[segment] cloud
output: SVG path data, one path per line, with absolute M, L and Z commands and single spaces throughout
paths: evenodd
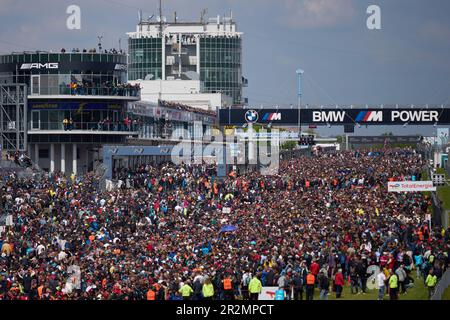
M 284 19 L 285 24 L 291 27 L 298 28 L 314 28 L 331 27 L 345 23 L 354 16 L 355 12 L 353 4 L 353 0 L 283 0 L 284 6 L 288 12 Z

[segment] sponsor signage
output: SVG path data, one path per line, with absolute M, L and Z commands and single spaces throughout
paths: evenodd
M 94 62 L 63 61 L 59 62 L 51 62 L 43 63 L 39 62 L 16 64 L 0 64 L 0 71 L 14 71 L 17 65 L 20 70 L 26 71 L 37 70 L 48 70 L 71 71 L 75 70 L 90 71 L 116 71 L 127 72 L 127 65 L 123 63 L 103 62 Z
M 72 101 L 58 102 L 47 101 L 41 102 L 36 102 L 28 102 L 28 107 L 32 110 L 79 110 L 80 112 L 84 110 L 120 110 L 124 108 L 124 105 L 121 103 L 113 102 L 109 103 L 105 102 L 70 102 Z
M 262 139 L 266 138 L 269 139 L 273 138 L 284 139 L 298 139 L 299 137 L 298 132 L 289 132 L 285 131 L 279 132 L 255 132 L 252 134 L 252 138 L 258 139 Z M 235 130 L 235 135 L 240 138 L 247 138 L 251 135 L 247 132 L 239 131 Z
M 58 69 L 59 67 L 59 63 L 23 63 L 20 68 L 22 70 L 41 69 Z
M 125 64 L 116 64 L 114 70 L 121 70 L 126 71 L 127 69 L 127 65 Z
M 420 136 L 350 136 L 348 139 L 350 144 L 382 144 L 387 143 L 385 144 L 394 143 L 419 143 L 420 141 Z
M 402 125 L 406 123 L 411 124 L 431 125 L 438 124 L 450 124 L 450 108 L 437 108 L 431 109 L 409 108 L 403 108 L 401 109 L 301 109 L 300 114 L 301 124 L 311 125 Z M 222 109 L 219 111 L 220 125 L 241 125 L 247 123 L 254 123 L 280 125 L 298 125 L 298 109 Z
M 433 185 L 433 181 L 397 181 L 393 182 L 388 182 L 388 192 L 411 192 L 432 191 L 436 191 L 436 187 L 434 186 Z

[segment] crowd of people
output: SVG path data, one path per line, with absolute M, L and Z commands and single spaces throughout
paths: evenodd
M 136 84 L 124 83 L 119 84 L 114 82 L 108 82 L 98 83 L 87 81 L 73 81 L 67 85 L 67 89 L 70 89 L 70 95 L 101 95 L 112 96 L 130 96 L 135 97 L 139 96 L 140 92 L 140 84 Z
M 216 116 L 216 112 L 214 111 L 197 108 L 192 107 L 190 106 L 175 102 L 163 100 L 158 100 L 159 106 L 169 108 L 185 111 L 189 112 L 205 114 L 205 115 Z
M 32 162 L 31 160 L 26 153 L 17 151 L 7 151 L 5 154 L 5 159 L 14 163 L 22 167 L 30 167 L 32 166 Z
M 142 120 L 138 118 L 134 119 L 128 116 L 123 119 L 114 121 L 108 117 L 97 122 L 75 122 L 71 117 L 67 117 L 63 119 L 63 127 L 64 131 L 81 130 L 106 131 L 138 131 L 142 125 Z
M 264 286 L 278 287 L 274 299 L 314 299 L 318 295 L 323 300 L 335 292 L 337 298 L 343 298 L 343 286 L 351 286 L 352 295 L 369 291 L 366 285 L 378 280 L 379 299 L 396 299 L 407 290 L 415 290 L 414 281 L 424 281 L 431 292 L 448 265 L 450 230 L 430 226 L 424 216 L 430 209 L 430 200 L 422 193 L 387 193 L 388 180 L 420 180 L 425 161 L 412 149 L 385 149 L 376 153 L 363 151 L 328 152 L 281 162 L 278 174 L 267 177 L 255 172 L 218 179 L 214 167 L 203 165 L 146 165 L 116 172 L 119 182 L 117 188 L 111 191 L 99 191 L 99 179 L 93 174 L 65 177 L 57 173 L 47 175 L 40 180 L 5 175 L 0 193 L 0 209 L 11 216 L 11 223 L 0 230 L 0 299 L 15 300 L 41 299 L 46 300 L 88 299 L 105 300 L 257 299 Z
M 126 54 L 124 53 L 126 52 L 121 49 L 118 50 L 114 48 L 107 50 L 109 49 L 101 50 L 103 49 L 99 49 L 97 50 L 96 48 L 88 49 L 85 48 L 81 50 L 78 48 L 72 48 L 71 53 L 96 53 L 115 54 Z M 62 53 L 66 53 L 66 49 L 62 47 L 61 52 Z

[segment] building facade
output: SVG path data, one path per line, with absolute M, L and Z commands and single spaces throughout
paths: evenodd
M 0 119 L 0 143 L 3 150 L 19 150 L 27 152 L 35 164 L 47 171 L 60 171 L 68 173 L 81 173 L 93 170 L 101 160 L 101 147 L 106 144 L 124 144 L 127 137 L 138 136 L 138 130 L 130 123 L 123 122 L 127 117 L 127 102 L 140 100 L 140 88 L 127 83 L 127 56 L 123 54 L 91 53 L 73 53 L 25 52 L 0 56 L 0 102 L 1 106 Z
M 167 95 L 163 99 L 174 101 L 181 98 L 185 101 L 206 100 L 210 99 L 215 95 L 223 95 L 229 97 L 232 105 L 240 105 L 244 104 L 243 87 L 247 85 L 247 81 L 242 75 L 242 33 L 236 31 L 236 25 L 232 18 L 222 18 L 218 17 L 208 21 L 192 22 L 179 22 L 176 17 L 172 23 L 167 23 L 164 17 L 159 21 L 140 21 L 135 32 L 128 33 L 129 39 L 129 73 L 128 78 L 131 82 L 138 81 L 143 85 L 143 100 L 155 100 L 155 94 Z M 197 82 L 196 86 L 187 88 L 182 92 L 170 90 L 174 87 L 183 89 L 185 81 Z M 228 102 L 226 98 L 220 98 L 220 105 L 214 105 L 218 102 L 211 102 L 211 107 L 221 107 Z M 151 89 L 147 91 L 147 87 L 161 88 L 157 94 Z M 195 96 L 190 98 L 179 94 Z M 210 94 L 202 98 L 202 94 Z

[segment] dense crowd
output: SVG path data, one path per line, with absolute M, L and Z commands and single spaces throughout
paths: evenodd
M 212 116 L 216 116 L 216 112 L 215 111 L 202 109 L 196 108 L 190 106 L 175 102 L 163 100 L 159 100 L 159 105 L 162 107 L 170 108 L 185 111 L 199 113 Z
M 118 50 L 114 48 L 110 49 L 107 49 L 103 50 L 99 48 L 98 50 L 95 48 L 87 49 L 85 48 L 81 50 L 78 48 L 72 48 L 71 53 L 95 53 L 114 54 L 125 54 L 126 52 L 121 49 Z M 66 53 L 66 49 L 65 48 L 61 48 L 61 53 Z
M 17 151 L 15 152 L 11 151 L 7 151 L 5 154 L 5 160 L 7 160 L 13 162 L 18 165 L 22 167 L 28 167 L 32 166 L 32 164 L 31 160 L 26 153 Z
M 96 95 L 129 96 L 139 96 L 141 88 L 139 84 L 133 84 L 125 83 L 119 84 L 112 82 L 107 82 L 99 83 L 88 81 L 73 81 L 67 85 L 67 89 L 71 89 L 70 90 L 71 95 Z
M 80 299 L 178 300 L 183 299 L 257 299 L 262 286 L 277 286 L 276 299 L 312 299 L 315 291 L 324 300 L 333 292 L 341 298 L 343 286 L 350 285 L 352 294 L 367 292 L 366 285 L 374 267 L 381 269 L 374 280 L 380 283 L 380 299 L 388 293 L 393 300 L 407 290 L 415 290 L 413 280 L 425 281 L 431 292 L 448 265 L 450 229 L 431 228 L 425 218 L 430 206 L 430 200 L 423 193 L 387 193 L 387 180 L 420 180 L 425 161 L 412 149 L 387 149 L 379 152 L 356 151 L 327 153 L 280 162 L 279 174 L 267 177 L 255 172 L 240 176 L 232 175 L 221 181 L 215 176 L 215 168 L 204 165 L 163 165 L 156 167 L 143 165 L 133 170 L 123 169 L 116 173 L 120 181 L 116 190 L 99 192 L 99 178 L 93 175 L 64 177 L 58 174 L 50 174 L 39 180 L 5 176 L 0 196 L 2 212 L 9 215 L 9 224 L 0 228 L 0 299 L 39 299 L 43 300 Z

